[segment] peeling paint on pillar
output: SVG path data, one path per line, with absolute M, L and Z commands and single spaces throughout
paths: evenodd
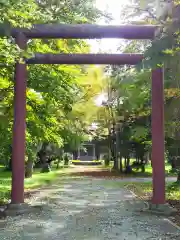
M 152 71 L 152 156 L 153 178 L 153 194 L 152 203 L 155 204 L 164 204 L 165 202 L 165 173 L 164 144 L 164 82 L 163 69 L 161 68 L 157 68 Z
M 13 133 L 12 156 L 12 180 L 11 203 L 13 204 L 18 204 L 24 202 L 24 179 L 25 157 L 25 140 L 26 118 L 26 73 L 26 64 L 16 63 L 15 69 L 14 84 L 14 118 Z M 26 39 L 23 34 L 19 33 L 16 38 L 16 42 L 21 49 L 26 49 Z

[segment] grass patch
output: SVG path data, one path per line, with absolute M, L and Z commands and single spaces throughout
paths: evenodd
M 136 171 L 134 168 L 133 171 L 134 169 L 134 173 L 129 175 L 129 176 L 134 177 L 151 177 L 152 175 L 152 169 L 151 164 L 147 164 L 145 167 L 145 172 L 143 173 L 142 174 L 141 170 Z M 165 164 L 165 168 L 166 176 L 172 177 L 176 177 L 177 175 L 177 173 L 172 173 L 171 170 L 171 166 L 170 164 L 166 162 Z M 98 168 L 101 168 L 112 169 L 114 164 L 111 160 L 109 166 L 104 166 L 104 161 L 103 164 Z M 135 160 L 136 159 L 131 159 L 130 161 L 131 165 Z M 124 158 L 122 162 L 124 168 Z
M 32 178 L 25 179 L 24 185 L 26 191 L 39 188 L 40 187 L 42 187 L 51 183 L 58 179 L 58 178 L 66 175 L 70 173 L 69 168 L 62 168 L 59 170 L 52 170 L 51 172 L 47 173 L 40 173 L 40 171 L 39 169 L 35 169 Z M 4 171 L 0 171 L 0 202 L 2 203 L 6 202 L 10 199 L 11 187 L 11 172 Z
M 166 162 L 165 167 L 166 176 L 177 176 L 177 174 L 176 173 L 172 173 L 171 170 L 171 165 Z M 149 173 L 147 174 L 152 175 L 152 169 L 151 164 L 149 164 L 145 166 L 145 171 L 146 169 L 145 173 Z
M 167 183 L 166 186 L 166 199 L 169 200 L 178 200 L 179 202 L 180 198 L 180 184 L 174 183 Z M 134 183 L 134 185 L 138 190 L 137 195 L 139 195 L 141 191 L 143 197 L 144 196 L 152 195 L 152 183 Z M 139 194 L 138 193 L 139 191 Z
M 180 200 L 180 182 L 176 182 L 174 183 L 168 184 L 166 189 L 167 193 L 167 198 L 169 199 L 176 200 Z
M 152 196 L 152 182 L 133 182 L 117 181 L 108 181 L 104 184 L 108 187 L 114 188 L 121 187 L 125 187 L 130 190 L 132 191 L 138 196 L 146 199 Z M 166 199 L 169 200 L 180 200 L 180 183 L 176 183 L 176 182 L 174 183 L 166 183 Z

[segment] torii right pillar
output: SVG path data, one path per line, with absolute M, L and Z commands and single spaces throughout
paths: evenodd
M 153 179 L 153 193 L 152 204 L 156 205 L 165 204 L 166 199 L 165 198 L 165 164 L 164 153 L 165 149 L 164 144 L 164 73 L 163 68 L 157 68 L 152 70 L 152 117 L 151 121 L 152 127 L 152 157 Z

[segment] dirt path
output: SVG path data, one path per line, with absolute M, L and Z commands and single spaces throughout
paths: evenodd
M 125 175 L 117 173 L 116 173 L 108 169 L 99 168 L 95 166 L 94 167 L 86 166 L 73 166 L 71 170 L 72 175 L 86 176 L 90 176 L 100 178 L 115 178 L 119 181 L 130 182 L 150 182 L 152 181 L 152 177 L 140 177 L 134 176 L 134 177 L 124 174 Z M 177 177 L 166 177 L 166 182 L 175 182 L 177 181 Z
M 20 216 L 13 218 L 9 218 L 0 221 L 0 239 L 25 240 L 35 239 L 46 240 L 105 240 L 111 239 L 126 240 L 150 240 L 180 239 L 180 232 L 166 220 L 161 217 L 147 215 L 140 213 L 136 210 L 143 206 L 143 202 L 135 200 L 132 193 L 122 188 L 113 185 L 113 180 L 107 180 L 85 177 L 74 179 L 75 180 L 64 177 L 60 182 L 46 188 L 39 193 L 34 195 L 33 199 L 31 199 L 31 204 L 34 205 L 38 204 L 42 205 L 42 210 L 32 214 Z

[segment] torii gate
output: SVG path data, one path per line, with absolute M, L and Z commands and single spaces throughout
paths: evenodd
M 143 59 L 143 55 L 139 54 L 55 54 L 37 54 L 34 58 L 26 59 L 25 63 L 16 63 L 15 76 L 14 101 L 14 118 L 13 137 L 12 160 L 12 187 L 11 204 L 19 204 L 24 203 L 24 179 L 25 157 L 25 141 L 26 119 L 26 76 L 27 72 L 26 68 L 26 64 L 109 64 L 122 65 L 126 64 L 131 65 L 135 65 Z M 26 44 L 28 39 L 55 39 L 59 38 L 64 39 L 91 39 L 112 38 L 135 39 L 153 39 L 155 35 L 156 26 L 138 26 L 134 25 L 122 26 L 102 26 L 85 24 L 83 25 L 79 24 L 77 25 L 37 25 L 30 29 L 12 29 L 11 35 L 16 38 L 16 42 L 21 49 L 26 49 Z M 152 155 L 153 177 L 153 193 L 152 204 L 165 204 L 165 174 L 164 151 L 164 97 L 163 74 L 163 68 L 152 69 Z

